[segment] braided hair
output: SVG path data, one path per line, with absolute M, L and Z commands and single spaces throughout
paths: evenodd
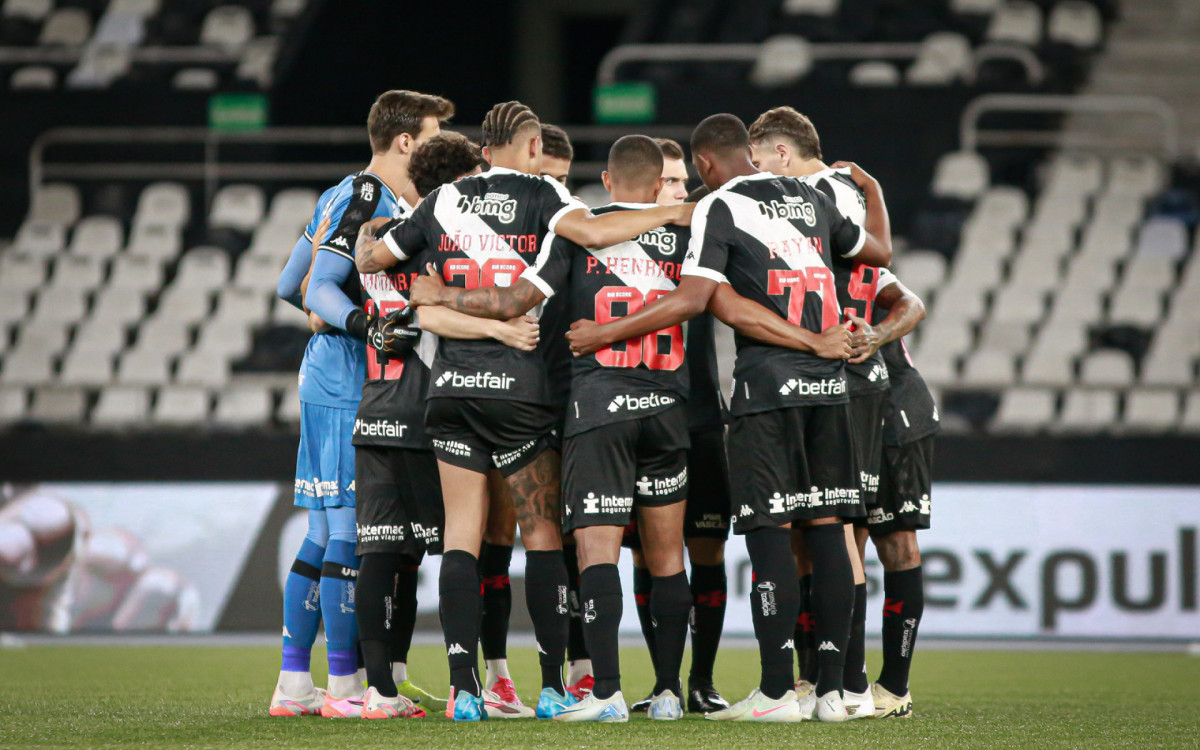
M 527 106 L 515 100 L 495 105 L 485 117 L 482 126 L 482 145 L 494 148 L 511 144 L 519 131 L 530 125 L 539 126 L 538 116 Z

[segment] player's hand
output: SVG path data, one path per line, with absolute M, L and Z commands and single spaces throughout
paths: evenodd
M 530 352 L 536 350 L 540 339 L 540 325 L 538 319 L 531 316 L 526 315 L 513 318 L 506 321 L 497 321 L 492 337 L 510 347 L 523 351 Z
M 679 210 L 679 214 L 671 223 L 681 226 L 690 226 L 692 217 L 696 204 L 694 203 L 684 203 L 673 207 Z
M 317 314 L 310 311 L 308 314 L 308 319 L 307 324 L 308 328 L 312 333 L 317 334 L 325 333 L 331 330 L 333 327 L 320 318 Z
M 403 357 L 416 346 L 422 334 L 421 328 L 409 327 L 414 320 L 415 311 L 411 306 L 391 312 L 384 316 L 373 318 L 368 326 L 366 343 L 392 358 Z
M 414 307 L 440 304 L 441 298 L 445 285 L 434 264 L 430 263 L 425 267 L 428 273 L 417 277 L 410 291 L 409 298 L 409 304 Z
M 863 362 L 874 354 L 882 344 L 882 337 L 876 329 L 869 322 L 852 314 L 849 321 L 853 326 L 851 337 L 851 344 L 854 349 L 854 355 L 849 361 L 856 364 Z
M 831 167 L 835 169 L 850 168 L 850 179 L 861 189 L 865 191 L 870 186 L 876 184 L 876 180 L 856 163 L 847 161 L 837 161 Z
M 590 354 L 610 344 L 604 338 L 601 325 L 592 320 L 580 319 L 573 323 L 566 335 L 572 353 L 577 356 Z
M 386 217 L 376 217 L 361 225 L 355 243 L 355 257 L 358 258 L 366 249 L 370 245 L 376 241 L 375 233 L 391 220 Z
M 819 357 L 830 359 L 847 359 L 855 353 L 851 342 L 852 334 L 849 328 L 849 323 L 843 323 L 827 329 L 816 337 L 814 352 Z

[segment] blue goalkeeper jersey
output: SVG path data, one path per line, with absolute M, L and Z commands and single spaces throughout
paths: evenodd
M 375 217 L 400 218 L 412 211 L 407 202 L 395 195 L 379 177 L 366 171 L 345 177 L 339 184 L 322 194 L 303 236 L 310 241 L 323 218 L 330 217 L 330 228 L 319 251 L 332 252 L 353 262 L 355 242 L 360 226 Z M 356 409 L 361 398 L 366 366 L 365 344 L 336 327 L 325 333 L 313 335 L 308 343 L 299 373 L 299 394 L 301 402 L 345 409 Z M 361 287 L 359 273 L 352 266 L 341 289 L 355 306 L 361 305 Z M 328 321 L 340 326 L 345 321 Z

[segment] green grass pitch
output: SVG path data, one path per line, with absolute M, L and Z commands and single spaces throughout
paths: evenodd
M 912 686 L 916 716 L 907 720 L 859 721 L 841 725 L 718 724 L 690 716 L 680 723 L 659 723 L 635 716 L 628 725 L 562 725 L 533 721 L 493 721 L 478 725 L 456 725 L 442 718 L 383 721 L 268 718 L 266 711 L 279 661 L 277 650 L 259 647 L 48 647 L 0 650 L 0 747 L 222 747 L 354 749 L 361 748 L 492 748 L 545 747 L 562 749 L 703 748 L 780 750 L 813 747 L 1200 747 L 1200 659 L 1180 654 L 918 651 Z M 756 685 L 758 670 L 755 650 L 725 649 L 718 659 L 717 685 L 729 699 L 741 699 Z M 441 648 L 425 646 L 414 649 L 409 672 L 418 683 L 445 693 L 446 667 Z M 652 683 L 648 661 L 639 649 L 623 650 L 624 689 L 629 701 L 642 697 Z M 529 648 L 514 649 L 509 662 L 524 700 L 531 703 L 537 686 L 536 657 Z M 314 652 L 314 668 L 323 663 L 323 650 Z M 868 655 L 873 674 L 879 654 Z

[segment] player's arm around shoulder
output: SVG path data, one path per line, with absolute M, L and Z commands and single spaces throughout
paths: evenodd
M 696 204 L 682 204 L 671 206 L 659 206 L 633 211 L 617 211 L 596 215 L 583 207 L 570 212 L 561 217 L 552 231 L 585 248 L 596 249 L 610 246 L 633 239 L 644 233 L 668 224 L 689 225 Z
M 866 219 L 862 228 L 863 236 L 859 249 L 846 253 L 847 257 L 853 256 L 856 262 L 878 267 L 888 267 L 891 262 L 893 249 L 889 214 L 885 202 L 881 185 L 876 179 L 854 162 L 838 161 L 832 165 L 834 169 L 849 168 L 851 180 L 862 190 L 866 201 Z
M 356 269 L 361 273 L 368 274 L 378 273 L 385 270 L 403 259 L 396 256 L 388 246 L 385 240 L 391 231 L 386 232 L 380 237 L 376 239 L 376 234 L 382 228 L 393 221 L 383 217 L 379 217 L 362 224 L 357 235 L 354 250 L 354 257 Z
M 409 303 L 416 307 L 436 305 L 473 316 L 498 320 L 507 320 L 523 315 L 547 297 L 545 293 L 527 279 L 523 277 L 510 287 L 479 287 L 471 290 L 447 287 L 433 265 L 427 264 L 427 273 L 422 275 L 414 282 Z

